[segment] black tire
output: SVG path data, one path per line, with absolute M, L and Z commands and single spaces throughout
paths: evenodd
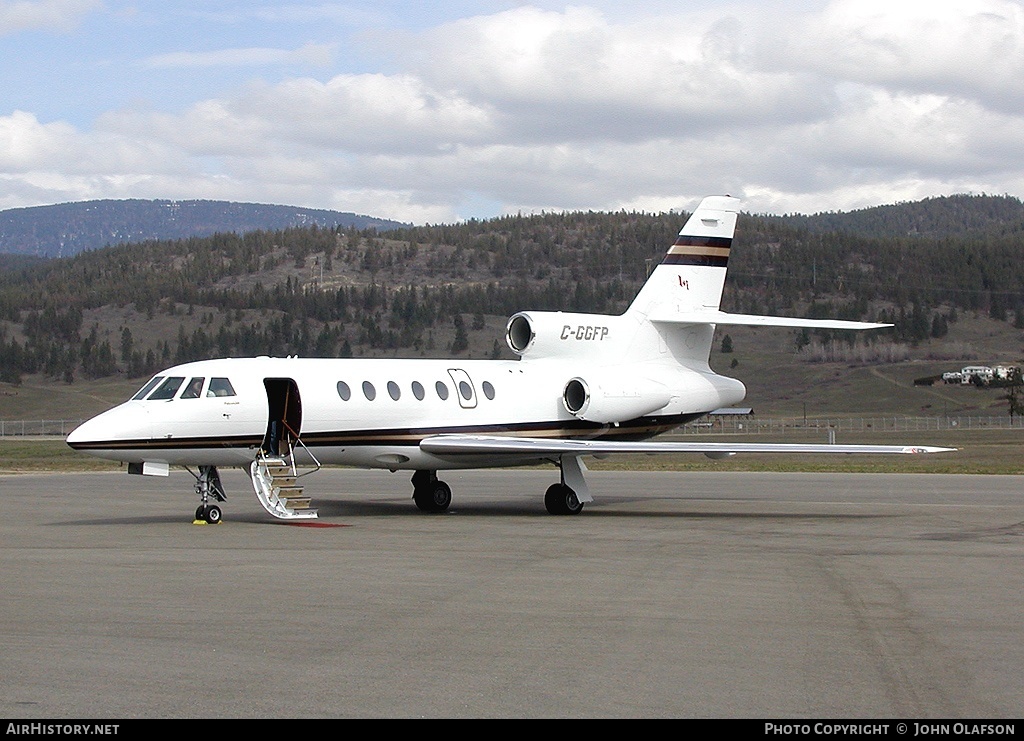
M 197 509 L 195 513 L 195 518 L 193 518 L 197 521 L 205 521 L 205 507 L 201 504 Z
M 450 487 L 444 481 L 437 481 L 434 485 L 432 492 L 432 501 L 433 511 L 438 512 L 446 511 L 450 506 L 452 499 L 452 492 Z
M 553 515 L 572 515 L 579 514 L 583 509 L 583 503 L 578 498 L 574 490 L 567 486 L 559 483 L 549 487 L 545 495 L 545 505 L 548 512 Z
M 220 522 L 222 518 L 222 513 L 220 508 L 216 505 L 211 505 L 206 510 L 204 519 L 211 524 L 216 524 Z
M 428 485 L 414 489 L 413 498 L 419 510 L 430 513 L 438 513 L 446 511 L 450 505 L 452 498 L 451 488 L 444 482 L 439 480 Z
M 431 507 L 432 498 L 430 488 L 414 488 L 413 499 L 418 509 L 424 512 L 429 512 Z

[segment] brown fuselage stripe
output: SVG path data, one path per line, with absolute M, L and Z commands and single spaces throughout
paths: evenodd
M 345 431 L 329 431 L 301 434 L 302 441 L 309 447 L 348 446 L 356 447 L 386 445 L 416 446 L 425 438 L 443 434 L 488 435 L 560 439 L 642 440 L 678 427 L 704 414 L 704 413 L 643 418 L 622 423 L 617 427 L 584 422 L 462 426 L 427 428 Z M 254 448 L 263 444 L 263 436 L 242 435 L 228 437 L 216 436 L 94 441 L 69 444 L 76 450 L 173 450 L 223 448 Z

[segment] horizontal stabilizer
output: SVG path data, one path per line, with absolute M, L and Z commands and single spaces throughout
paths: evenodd
M 860 330 L 885 328 L 894 326 L 890 324 L 825 319 L 821 320 L 790 317 L 783 317 L 729 313 L 711 310 L 699 310 L 686 312 L 660 312 L 649 317 L 651 321 L 660 323 L 733 325 L 756 326 L 789 327 L 799 328 Z
M 628 441 L 527 438 L 495 436 L 438 435 L 425 438 L 420 443 L 420 448 L 426 452 L 443 455 L 476 454 L 496 454 L 552 456 L 563 455 L 590 455 L 624 453 L 638 454 L 689 453 L 716 454 L 753 453 L 853 454 L 917 454 L 951 452 L 957 449 L 930 446 L 892 445 L 854 445 L 832 444 L 682 442 Z

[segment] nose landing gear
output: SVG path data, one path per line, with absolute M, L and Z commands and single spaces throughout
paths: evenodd
M 193 473 L 196 480 L 195 491 L 200 496 L 201 502 L 195 513 L 193 524 L 218 524 L 222 519 L 222 512 L 220 506 L 208 502 L 211 496 L 216 500 L 222 502 L 226 501 L 226 496 L 216 466 L 200 466 L 198 475 Z
M 222 513 L 220 507 L 214 504 L 208 504 L 206 505 L 200 505 L 197 509 L 195 515 L 194 524 L 216 524 L 220 522 L 222 518 Z

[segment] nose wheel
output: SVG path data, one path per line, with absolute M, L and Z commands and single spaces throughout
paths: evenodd
M 210 505 L 200 505 L 195 512 L 195 522 L 205 522 L 209 524 L 216 524 L 220 522 L 222 518 L 222 512 L 220 507 L 214 504 Z
M 222 509 L 209 501 L 211 497 L 217 501 L 222 502 L 226 501 L 226 496 L 216 466 L 200 466 L 198 474 L 192 473 L 196 480 L 195 490 L 202 502 L 195 512 L 194 524 L 218 524 L 222 518 Z

